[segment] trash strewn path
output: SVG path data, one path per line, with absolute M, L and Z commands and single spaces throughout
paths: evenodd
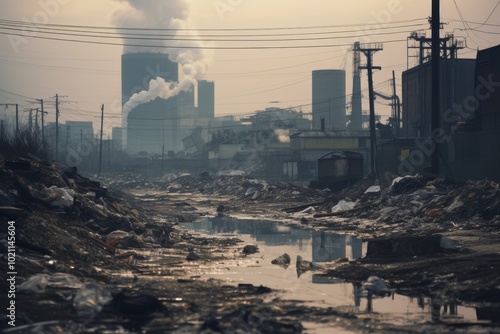
M 494 321 L 498 306 L 499 284 L 495 269 L 498 265 L 498 185 L 490 182 L 458 184 L 418 177 L 378 183 L 369 179 L 339 194 L 280 183 L 275 184 L 240 176 L 213 177 L 205 173 L 199 176 L 184 175 L 152 181 L 128 176 L 102 177 L 129 192 L 124 192 L 78 174 L 76 169 L 31 158 L 1 164 L 0 170 L 0 207 L 2 242 L 0 246 L 0 267 L 8 268 L 7 221 L 15 221 L 15 297 L 16 315 L 1 313 L 1 327 L 7 333 L 94 333 L 160 332 L 283 333 L 318 332 L 327 328 L 349 332 L 372 331 L 401 333 L 430 332 L 443 333 L 500 332 Z M 273 220 L 317 230 L 334 230 L 368 240 L 367 257 L 361 260 L 338 259 L 318 265 L 305 258 L 291 257 L 290 266 L 305 269 L 327 279 L 345 278 L 374 295 L 381 291 L 408 293 L 416 290 L 433 300 L 438 313 L 446 306 L 466 303 L 477 307 L 484 322 L 445 321 L 438 316 L 433 322 L 416 325 L 396 323 L 380 319 L 375 311 L 361 315 L 333 306 L 310 306 L 300 300 L 281 299 L 280 289 L 270 288 L 264 282 L 230 284 L 198 275 L 200 268 L 216 268 L 226 261 L 231 263 L 259 254 L 260 250 L 242 242 L 237 236 L 225 235 L 214 237 L 190 232 L 177 224 L 214 216 Z M 0 288 L 2 305 L 12 286 L 7 279 L 7 271 L 2 269 Z M 380 185 L 380 192 L 375 188 L 366 192 L 372 185 Z M 342 199 L 351 206 L 338 206 Z M 16 327 L 8 325 L 14 316 Z

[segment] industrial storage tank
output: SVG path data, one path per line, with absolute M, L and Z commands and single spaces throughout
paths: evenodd
M 346 129 L 346 75 L 344 70 L 339 70 L 329 69 L 327 70 L 316 70 L 312 72 L 312 103 L 313 125 L 313 129 L 319 130 Z M 324 128 L 322 128 L 322 119 L 324 119 Z

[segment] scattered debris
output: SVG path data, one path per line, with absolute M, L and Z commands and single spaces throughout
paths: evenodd
M 271 261 L 272 264 L 278 265 L 283 267 L 286 268 L 290 265 L 291 261 L 291 260 L 290 256 L 286 253 L 283 254 L 276 258 Z
M 297 255 L 296 262 L 297 275 L 299 276 L 303 273 L 307 271 L 313 270 L 317 270 L 321 269 L 321 267 L 315 263 L 310 261 L 304 260 L 301 255 Z
M 143 322 L 151 319 L 152 315 L 157 312 L 165 313 L 167 310 L 166 308 L 159 299 L 153 296 L 145 294 L 141 295 L 130 295 L 123 292 L 119 292 L 106 304 L 103 311 L 109 313 L 114 313 L 134 320 Z
M 271 288 L 261 285 L 257 287 L 256 288 L 253 284 L 243 283 L 239 283 L 238 286 L 238 288 L 243 289 L 245 289 L 247 293 L 258 294 L 270 293 L 272 290 Z
M 350 188 L 345 189 L 337 196 L 344 196 L 341 200 L 334 199 L 317 207 L 318 212 L 314 214 L 315 218 L 335 216 L 364 218 L 377 222 L 381 224 L 371 224 L 368 230 L 372 233 L 376 230 L 397 233 L 410 230 L 417 232 L 414 228 L 428 222 L 420 232 L 425 234 L 465 229 L 491 228 L 500 212 L 500 186 L 496 183 L 489 180 L 458 182 L 426 176 L 417 175 L 393 178 L 391 184 L 380 193 L 360 191 L 360 189 L 370 189 L 369 184 L 376 181 L 367 177 Z M 386 173 L 383 177 L 385 184 L 391 175 Z M 384 226 L 396 226 L 389 229 Z
M 383 297 L 391 295 L 391 291 L 388 287 L 384 280 L 376 276 L 370 276 L 367 281 L 362 284 L 362 289 L 364 296 L 369 295 Z
M 373 185 L 375 186 L 371 186 L 364 192 L 365 194 L 370 193 L 377 193 L 381 191 L 381 189 L 379 185 Z
M 344 200 L 340 200 L 336 205 L 331 208 L 331 212 L 334 213 L 342 211 L 352 210 L 355 206 L 358 203 L 356 202 L 349 202 Z
M 100 285 L 96 283 L 91 282 L 86 284 L 78 291 L 73 299 L 73 306 L 75 309 L 78 316 L 83 319 L 92 319 L 95 315 L 101 311 L 104 305 L 108 303 L 111 299 L 111 293 L 107 289 Z
M 324 221 L 322 228 L 350 230 L 369 236 L 367 257 L 353 262 L 343 258 L 332 263 L 332 276 L 358 281 L 367 280 L 362 287 L 369 296 L 388 296 L 391 291 L 380 277 L 385 277 L 393 289 L 411 287 L 412 282 L 435 282 L 437 274 L 443 274 L 443 285 L 464 300 L 497 305 L 499 278 L 483 274 L 497 268 L 498 254 L 487 253 L 478 259 L 448 232 L 445 236 L 435 233 L 445 231 L 460 232 L 467 236 L 474 230 L 497 232 L 500 225 L 499 185 L 488 180 L 458 183 L 419 175 L 400 178 L 387 174 L 378 180 L 367 178 L 336 194 L 285 183 L 272 183 L 243 176 L 170 175 L 162 179 L 153 180 L 133 175 L 99 177 L 103 184 L 115 184 L 109 188 L 57 163 L 28 158 L 0 166 L 0 215 L 16 219 L 16 269 L 20 272 L 16 300 L 23 308 L 17 329 L 27 328 L 32 332 L 141 332 L 151 329 L 160 332 L 280 332 L 301 333 L 302 315 L 316 315 L 315 322 L 325 318 L 317 315 L 335 315 L 335 319 L 357 319 L 350 312 L 349 317 L 336 309 L 320 310 L 282 301 L 264 302 L 261 295 L 272 291 L 267 287 L 241 283 L 238 287 L 221 285 L 213 280 L 194 279 L 193 271 L 187 276 L 185 262 L 208 258 L 224 263 L 227 258 L 244 256 L 239 252 L 241 240 L 193 236 L 173 226 L 177 220 L 191 221 L 206 214 L 234 212 L 246 206 L 263 210 L 279 219 L 284 216 L 272 203 L 291 205 L 287 212 L 303 212 L 290 219 L 313 226 Z M 309 270 L 324 270 L 329 264 L 318 265 L 297 255 L 296 266 L 298 275 Z M 445 266 L 456 253 L 469 257 L 463 262 L 457 261 L 451 278 Z M 192 193 L 207 202 L 205 213 L 188 198 Z M 291 262 L 289 254 L 284 254 L 271 262 L 288 268 Z M 171 197 L 181 197 L 164 208 L 154 208 L 160 196 L 167 202 Z M 146 189 L 135 197 L 117 190 L 115 186 L 125 189 Z M 257 245 L 245 245 L 243 255 L 259 252 Z M 343 218 L 318 220 L 318 214 Z M 9 244 L 1 242 L 0 251 L 5 254 Z M 0 256 L 1 265 L 7 267 L 7 256 Z M 363 329 L 369 321 L 359 321 Z M 125 286 L 133 290 L 119 292 Z M 5 272 L 2 287 L 6 288 Z M 157 191 L 151 196 L 150 189 Z M 136 248 L 125 251 L 121 248 Z
M 81 288 L 82 284 L 80 280 L 76 277 L 74 275 L 62 273 L 55 273 L 51 275 L 47 274 L 36 274 L 32 276 L 18 287 L 17 290 L 19 293 L 32 294 L 44 293 L 47 286 L 58 288 L 76 289 Z
M 186 260 L 189 261 L 196 261 L 200 259 L 200 256 L 199 256 L 193 252 L 192 251 L 186 256 Z
M 253 254 L 258 252 L 258 246 L 256 245 L 245 245 L 243 249 L 243 253 L 247 255 Z

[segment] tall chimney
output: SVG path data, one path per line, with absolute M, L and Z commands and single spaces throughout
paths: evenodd
M 360 59 L 359 42 L 355 42 L 353 50 L 353 87 L 351 105 L 351 117 L 350 130 L 362 130 L 362 104 L 361 89 L 360 66 Z

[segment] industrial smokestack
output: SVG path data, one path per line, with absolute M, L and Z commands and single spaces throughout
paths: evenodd
M 362 130 L 362 102 L 361 89 L 360 66 L 360 59 L 359 42 L 355 42 L 353 49 L 353 87 L 352 94 L 351 107 L 350 130 Z
M 146 1 L 140 0 L 125 0 L 120 7 L 112 14 L 112 21 L 123 35 L 124 47 L 124 53 L 161 53 L 168 54 L 170 61 L 180 64 L 179 81 L 168 81 L 159 76 L 151 79 L 146 90 L 133 94 L 123 106 L 123 115 L 125 119 L 130 111 L 138 105 L 151 101 L 157 98 L 168 99 L 184 91 L 190 90 L 195 84 L 197 80 L 202 79 L 208 69 L 212 53 L 202 49 L 204 45 L 189 18 L 190 12 L 190 3 L 186 0 L 150 0 Z M 136 39 L 129 39 L 126 28 L 146 28 L 169 29 L 167 34 L 177 36 L 188 36 L 193 39 L 188 41 L 166 40 L 157 40 L 153 38 L 149 40 L 140 40 L 141 46 L 129 46 L 138 43 Z M 158 39 L 167 32 L 158 30 Z M 154 30 L 149 33 L 154 34 Z

